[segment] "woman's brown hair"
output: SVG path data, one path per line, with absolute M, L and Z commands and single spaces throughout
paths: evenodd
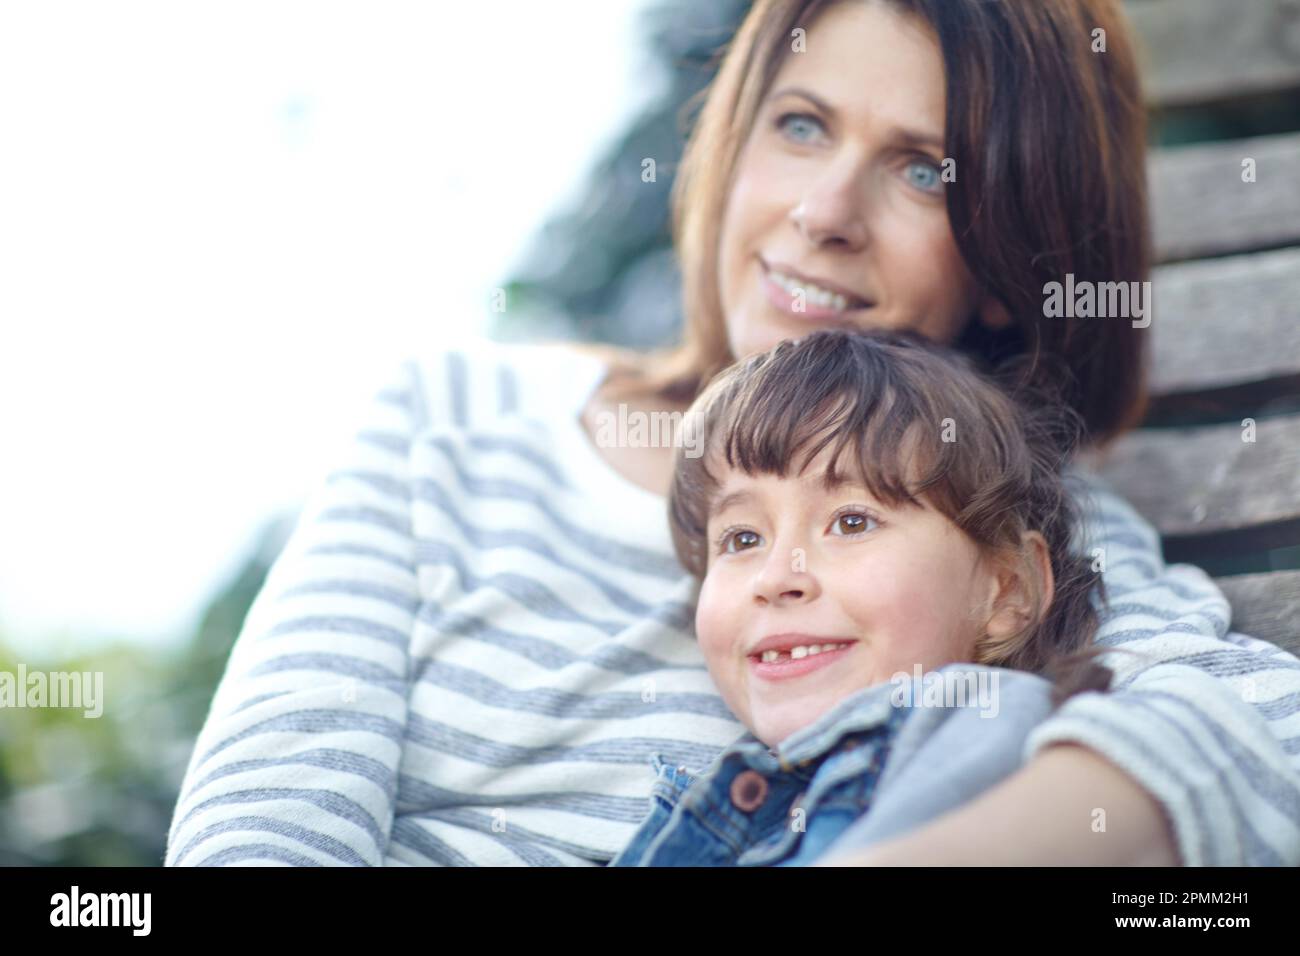
M 1099 622 L 1091 595 L 1106 599 L 1102 579 L 1077 534 L 1080 514 L 1063 469 L 1085 430 L 1080 417 L 1041 386 L 1000 383 L 980 373 L 969 358 L 911 332 L 821 330 L 731 365 L 711 381 L 688 411 L 692 455 L 678 450 L 668 504 L 671 535 L 678 559 L 691 574 L 702 580 L 709 568 L 708 515 L 720 489 L 722 464 L 750 475 L 799 476 L 825 451 L 824 483 L 860 482 L 877 501 L 890 508 L 932 507 L 947 518 L 993 562 L 1017 565 L 1032 597 L 1021 627 L 1008 637 L 983 636 L 976 642 L 974 662 L 1053 676 L 1063 696 L 1084 688 L 1103 689 L 1110 681 L 1091 661 L 1107 649 L 1090 646 Z M 1046 541 L 1054 585 L 1046 594 L 1025 535 L 1034 530 Z
M 1061 358 L 1068 375 L 1060 394 L 1086 424 L 1085 444 L 1102 444 L 1139 422 L 1146 410 L 1146 331 L 1121 318 L 1045 318 L 1043 286 L 1051 282 L 1127 282 L 1148 280 L 1151 253 L 1145 175 L 1146 117 L 1130 29 L 1116 0 L 757 0 L 729 45 L 700 111 L 673 187 L 674 240 L 683 278 L 685 329 L 680 346 L 631 359 L 611 349 L 598 350 L 612 366 L 609 396 L 644 394 L 672 404 L 688 404 L 715 373 L 735 360 L 729 351 L 717 282 L 718 241 L 737 161 L 789 45 L 792 30 L 810 23 L 834 2 L 884 2 L 927 23 L 937 37 L 946 72 L 945 152 L 956 162 L 957 180 L 947 186 L 947 211 L 958 248 L 976 281 L 1007 308 L 1013 322 L 996 333 L 972 317 L 956 346 L 991 368 L 1009 357 L 1029 357 L 1018 365 L 1029 378 L 1043 375 L 1038 358 Z M 1096 30 L 1104 31 L 1105 52 L 1093 52 Z

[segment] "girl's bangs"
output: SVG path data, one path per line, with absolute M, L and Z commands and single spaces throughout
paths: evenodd
M 752 476 L 762 474 L 782 478 L 801 477 L 820 455 L 827 454 L 821 483 L 828 491 L 846 484 L 863 486 L 875 500 L 892 507 L 907 505 L 924 507 L 919 497 L 941 482 L 949 470 L 943 444 L 924 441 L 919 410 L 908 406 L 894 395 L 883 401 L 879 395 L 854 394 L 846 387 L 829 395 L 820 388 L 819 402 L 810 415 L 801 411 L 808 396 L 796 385 L 793 394 L 780 401 L 759 391 L 740 396 L 730 407 L 730 414 L 714 426 L 718 440 L 708 442 L 729 466 Z

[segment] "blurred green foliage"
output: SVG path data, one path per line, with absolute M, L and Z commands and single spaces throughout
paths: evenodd
M 21 662 L 29 672 L 103 672 L 103 715 L 88 718 L 82 708 L 0 708 L 0 865 L 157 866 L 163 861 L 167 834 L 185 768 L 241 625 L 292 525 L 292 516 L 282 515 L 267 523 L 237 574 L 210 601 L 192 638 L 177 650 L 162 652 L 121 642 L 71 658 L 20 661 L 0 640 L 0 671 L 16 674 Z

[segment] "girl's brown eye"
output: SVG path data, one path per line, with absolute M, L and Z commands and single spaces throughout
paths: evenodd
M 877 524 L 876 520 L 869 515 L 859 512 L 846 512 L 836 517 L 834 524 L 843 529 L 845 535 L 855 535 L 871 530 Z
M 721 533 L 715 540 L 715 553 L 733 553 L 744 548 L 734 548 L 730 546 L 744 535 L 749 544 L 755 544 L 762 538 L 756 533 L 749 530 L 729 528 Z M 749 541 L 750 537 L 754 541 Z

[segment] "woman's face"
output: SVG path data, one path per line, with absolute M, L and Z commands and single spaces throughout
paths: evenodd
M 935 38 L 925 25 L 873 0 L 833 5 L 808 28 L 805 51 L 787 53 L 740 156 L 721 231 L 719 247 L 719 287 L 732 355 L 739 359 L 820 327 L 907 328 L 950 344 L 982 304 L 978 290 L 957 249 L 946 212 L 943 145 L 945 102 L 943 63 Z M 992 323 L 1005 321 L 995 310 L 988 310 Z

